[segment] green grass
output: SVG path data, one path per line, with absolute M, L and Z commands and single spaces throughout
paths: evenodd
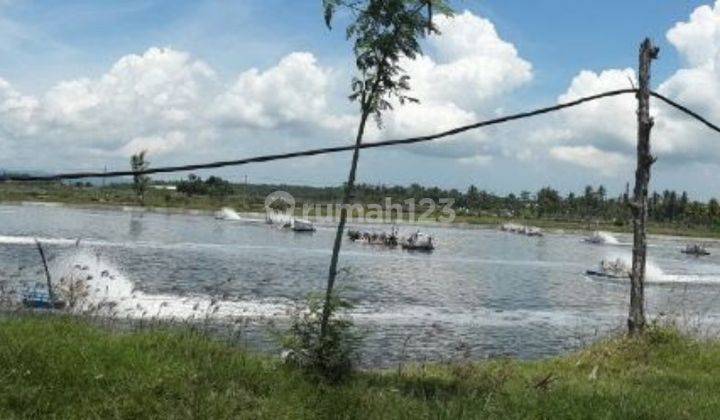
M 401 418 L 717 418 L 720 414 L 720 343 L 686 339 L 673 330 L 655 328 L 643 339 L 618 338 L 593 345 L 586 350 L 563 357 L 539 361 L 500 360 L 474 363 L 442 364 L 408 367 L 401 370 L 360 372 L 341 385 L 323 384 L 268 357 L 255 355 L 190 332 L 157 330 L 135 333 L 110 332 L 77 319 L 53 317 L 21 316 L 0 320 L 0 418 L 356 418 L 360 419 Z

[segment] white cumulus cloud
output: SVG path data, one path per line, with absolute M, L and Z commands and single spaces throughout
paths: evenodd
M 593 146 L 556 146 L 550 149 L 550 156 L 560 161 L 566 162 L 583 167 L 599 171 L 604 175 L 611 175 L 616 174 L 619 169 L 624 167 L 628 167 L 632 162 L 628 157 L 620 153 L 608 152 L 601 150 Z
M 678 23 L 667 32 L 667 38 L 680 54 L 684 65 L 666 80 L 662 81 L 657 89 L 660 93 L 687 106 L 714 121 L 720 121 L 720 103 L 717 99 L 720 95 L 720 0 L 713 6 L 701 6 L 692 13 L 688 21 Z M 553 121 L 571 132 L 555 143 L 576 147 L 572 152 L 562 147 L 551 150 L 551 158 L 589 167 L 585 161 L 599 152 L 630 157 L 635 153 L 636 133 L 636 100 L 631 94 L 597 101 L 564 112 L 561 117 Z M 656 122 L 652 134 L 652 149 L 662 162 L 673 163 L 716 162 L 720 155 L 720 141 L 700 123 L 653 99 L 651 103 L 651 112 Z M 558 98 L 560 102 L 610 90 L 630 87 L 630 80 L 637 86 L 633 69 L 608 69 L 599 73 L 583 70 L 573 80 L 565 93 Z
M 330 80 L 330 70 L 319 66 L 313 54 L 305 52 L 296 52 L 284 57 L 276 66 L 264 71 L 253 68 L 241 74 L 229 90 L 218 97 L 214 105 L 214 115 L 220 123 L 230 126 L 246 126 L 272 129 L 283 125 L 300 124 L 314 124 L 322 127 L 339 128 L 343 126 L 342 117 L 335 116 L 329 106 Z
M 151 48 L 142 54 L 133 54 L 122 57 L 105 73 L 95 78 L 79 78 L 60 82 L 38 96 L 23 95 L 4 79 L 0 79 L 0 144 L 4 151 L 0 165 L 16 164 L 13 154 L 27 156 L 30 151 L 37 151 L 38 159 L 61 161 L 66 157 L 108 159 L 124 159 L 130 154 L 146 149 L 154 156 L 209 151 L 220 153 L 221 149 L 243 150 L 243 142 L 252 143 L 259 133 L 286 128 L 291 130 L 300 127 L 307 133 L 346 133 L 355 119 L 334 111 L 329 105 L 328 96 L 332 89 L 329 69 L 320 67 L 312 53 L 291 53 L 266 70 L 251 69 L 240 74 L 233 83 L 225 84 L 209 65 L 185 52 L 166 48 Z M 204 147 L 215 141 L 214 148 Z M 22 162 L 29 166 L 37 162 Z
M 514 45 L 502 39 L 491 21 L 466 11 L 453 17 L 439 16 L 435 21 L 441 34 L 429 36 L 426 54 L 414 60 L 403 60 L 401 65 L 408 73 L 412 90 L 410 95 L 420 100 L 419 104 L 409 104 L 398 106 L 384 117 L 386 127 L 384 137 L 403 137 L 437 132 L 478 121 L 493 114 L 498 97 L 527 83 L 532 79 L 532 64 L 520 57 Z M 437 156 L 471 159 L 477 155 L 484 163 L 489 159 L 486 142 L 489 137 L 485 131 L 474 131 L 439 143 L 412 148 L 416 152 Z

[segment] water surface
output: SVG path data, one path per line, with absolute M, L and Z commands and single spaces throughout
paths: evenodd
M 363 356 L 365 364 L 387 366 L 401 359 L 443 360 L 457 356 L 459 349 L 469 349 L 473 358 L 506 355 L 528 358 L 559 354 L 610 330 L 623 328 L 627 311 L 628 285 L 588 278 L 584 272 L 606 257 L 630 258 L 630 237 L 617 234 L 619 244 L 602 246 L 586 244 L 576 234 L 550 234 L 540 238 L 527 237 L 487 228 L 445 227 L 422 228 L 437 239 L 437 249 L 431 254 L 415 253 L 344 242 L 340 262 L 341 272 L 337 283 L 356 306 L 351 315 L 364 333 Z M 0 278 L 6 289 L 21 290 L 43 280 L 33 238 L 41 238 L 48 252 L 55 280 L 73 271 L 93 277 L 95 305 L 112 301 L 113 316 L 208 319 L 222 324 L 242 319 L 256 322 L 250 342 L 266 348 L 268 324 L 283 325 L 291 311 L 311 293 L 324 290 L 335 227 L 322 225 L 312 234 L 283 231 L 254 220 L 223 221 L 204 215 L 171 215 L 133 211 L 89 210 L 52 206 L 0 206 Z M 684 321 L 699 320 L 703 328 L 714 328 L 720 320 L 720 260 L 716 243 L 710 243 L 711 256 L 699 259 L 681 254 L 682 238 L 650 238 L 647 297 L 650 314 L 668 313 Z M 401 234 L 410 234 L 416 227 L 400 227 Z M 74 244 L 81 237 L 79 249 Z

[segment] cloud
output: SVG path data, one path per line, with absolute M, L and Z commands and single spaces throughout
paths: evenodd
M 636 135 L 636 99 L 631 95 L 621 95 L 586 103 L 574 108 L 561 111 L 546 120 L 547 126 L 537 131 L 531 136 L 532 142 L 526 142 L 526 147 L 546 150 L 554 144 L 568 145 L 549 149 L 551 158 L 585 167 L 591 167 L 587 160 L 599 156 L 601 152 L 609 156 L 618 156 L 632 153 L 635 147 Z M 634 71 L 630 68 L 605 70 L 598 73 L 587 70 L 581 71 L 571 82 L 566 92 L 558 97 L 559 103 L 572 101 L 582 97 L 617 89 L 626 89 L 637 84 Z M 619 159 L 613 159 L 613 163 L 618 163 Z
M 191 59 L 189 54 L 165 48 L 151 48 L 142 55 L 128 55 L 116 62 L 109 72 L 97 79 L 80 79 L 61 82 L 47 92 L 42 100 L 43 112 L 43 122 L 48 130 L 72 136 L 96 147 L 116 147 L 139 135 L 151 135 L 157 132 L 181 128 L 189 129 L 202 124 L 202 113 L 204 98 L 216 83 L 215 74 L 209 66 L 201 61 Z
M 421 101 L 441 103 L 453 103 L 463 108 L 488 108 L 488 100 L 519 87 L 532 79 L 532 65 L 520 57 L 514 45 L 501 39 L 494 26 L 490 21 L 466 11 L 453 17 L 442 16 L 436 17 L 436 24 L 441 34 L 431 36 L 428 41 L 428 54 L 413 61 L 407 60 L 402 64 L 411 76 L 413 92 Z
M 636 101 L 633 95 L 628 94 L 593 101 L 546 116 L 540 119 L 520 121 L 505 130 L 498 150 L 503 156 L 526 162 L 536 162 L 547 164 L 546 156 L 553 160 L 585 168 L 601 169 L 604 175 L 609 175 L 622 161 L 617 157 L 631 154 L 635 151 L 636 131 Z M 581 71 L 573 78 L 565 92 L 558 96 L 557 103 L 569 102 L 579 98 L 617 89 L 625 89 L 637 84 L 634 71 L 630 68 L 605 70 L 598 73 L 587 70 Z M 606 170 L 604 165 L 592 166 L 591 159 L 601 156 L 610 158 Z
M 63 163 L 68 168 L 79 168 L 86 158 L 126 160 L 128 155 L 145 148 L 161 160 L 197 161 L 213 157 L 313 147 L 352 138 L 358 115 L 345 113 L 342 70 L 324 65 L 310 52 L 291 52 L 266 68 L 251 68 L 224 80 L 206 63 L 188 53 L 169 48 L 151 48 L 142 53 L 123 56 L 102 75 L 65 80 L 36 95 L 26 95 L 2 78 L 0 85 L 0 168 L 20 156 Z M 399 106 L 384 115 L 384 129 L 368 128 L 366 141 L 429 134 L 497 116 L 510 95 L 533 81 L 533 68 L 512 43 L 502 38 L 491 21 L 467 11 L 452 17 L 438 16 L 435 21 L 442 34 L 430 36 L 424 43 L 426 55 L 400 63 L 411 77 L 411 94 L 422 103 Z M 468 132 L 436 142 L 403 148 L 414 153 L 447 159 L 459 164 L 486 165 L 498 157 L 528 165 L 553 163 L 589 169 L 608 176 L 621 165 L 631 165 L 636 143 L 636 101 L 631 94 L 596 101 L 538 119 Z M 697 8 L 689 18 L 670 29 L 666 36 L 682 57 L 682 68 L 660 83 L 657 90 L 715 120 L 720 119 L 720 2 Z M 653 100 L 652 112 L 656 119 L 652 147 L 663 163 L 716 162 L 720 155 L 720 142 L 704 127 Z M 605 91 L 638 85 L 633 69 L 580 70 L 557 99 L 558 103 Z
M 116 154 L 126 157 L 146 150 L 150 156 L 162 155 L 186 145 L 187 136 L 182 132 L 174 131 L 163 135 L 143 137 L 136 137 L 116 151 Z
M 713 121 L 720 121 L 720 105 L 717 99 L 720 95 L 720 0 L 712 6 L 700 6 L 692 13 L 688 21 L 676 24 L 667 34 L 668 40 L 679 52 L 683 61 L 683 67 L 662 83 L 658 89 L 661 93 L 687 106 Z M 716 162 L 720 155 L 720 145 L 715 134 L 708 132 L 706 127 L 663 105 L 660 109 L 663 114 L 662 120 L 658 118 L 658 126 L 662 139 L 662 144 L 669 159 L 678 162 L 692 160 L 704 162 Z
M 68 149 L 84 148 L 88 150 L 105 151 L 120 149 L 139 138 L 148 138 L 175 130 L 193 131 L 203 127 L 202 114 L 204 98 L 216 83 L 214 72 L 203 62 L 191 59 L 188 54 L 169 49 L 151 48 L 142 55 L 128 55 L 116 62 L 108 72 L 96 79 L 84 78 L 60 82 L 40 97 L 22 96 L 5 81 L 0 81 L 0 124 L 4 129 L 4 141 L 20 147 L 29 147 L 41 150 L 47 146 L 62 146 Z
M 482 166 L 486 165 L 491 162 L 492 158 L 491 156 L 475 155 L 468 157 L 463 157 L 458 159 L 458 162 L 465 165 L 476 166 Z
M 569 143 L 590 145 L 617 152 L 631 152 L 634 148 L 636 137 L 636 99 L 631 95 L 623 95 L 603 99 L 583 104 L 577 107 L 562 111 L 559 115 L 558 125 L 567 130 L 564 134 L 564 141 Z M 630 88 L 637 85 L 635 73 L 631 68 L 606 70 L 599 73 L 585 70 L 580 72 L 571 82 L 566 92 L 559 96 L 558 103 L 569 102 L 579 98 L 596 94 L 611 90 Z
M 551 157 L 559 161 L 566 162 L 586 168 L 597 170 L 603 175 L 608 176 L 616 174 L 620 168 L 627 167 L 633 162 L 627 156 L 620 153 L 608 152 L 600 150 L 593 146 L 556 146 L 551 148 L 549 153 Z
M 0 139 L 4 152 L 0 166 L 16 161 L 12 153 L 19 155 L 33 149 L 50 160 L 63 160 L 69 156 L 103 159 L 125 157 L 142 149 L 156 155 L 177 155 L 192 151 L 194 156 L 203 153 L 222 155 L 224 149 L 243 150 L 243 145 L 232 139 L 246 138 L 249 145 L 280 129 L 288 129 L 296 135 L 309 134 L 345 133 L 356 119 L 334 111 L 329 104 L 329 95 L 332 89 L 331 71 L 318 65 L 311 53 L 292 53 L 281 59 L 276 65 L 264 70 L 251 69 L 240 74 L 234 83 L 225 85 L 209 65 L 185 52 L 164 48 L 151 48 L 142 54 L 133 54 L 122 57 L 105 73 L 96 78 L 81 78 L 59 82 L 44 93 L 37 96 L 22 95 L 4 79 L 0 79 Z
M 686 22 L 679 22 L 667 32 L 667 38 L 680 54 L 684 65 L 659 85 L 658 92 L 687 106 L 714 121 L 720 120 L 720 104 L 717 100 L 720 95 L 720 1 L 713 6 L 702 6 L 697 8 Z M 552 157 L 586 166 L 577 154 L 582 150 L 591 157 L 589 146 L 593 146 L 595 155 L 598 151 L 630 157 L 635 152 L 636 132 L 636 100 L 631 94 L 597 101 L 563 112 L 562 117 L 552 122 L 570 130 L 571 135 L 556 139 L 556 144 L 564 143 L 576 147 L 587 147 L 569 154 L 565 148 L 553 149 Z M 715 163 L 720 156 L 720 143 L 713 133 L 708 132 L 707 128 L 654 99 L 651 104 L 651 113 L 656 121 L 652 135 L 652 152 L 659 157 L 661 163 L 682 164 L 701 162 Z M 628 88 L 631 79 L 636 86 L 634 70 L 630 69 L 609 69 L 599 73 L 583 70 L 573 80 L 565 93 L 559 97 L 559 103 L 611 89 Z
M 348 140 L 354 131 L 358 116 L 344 112 L 345 97 L 338 88 L 338 71 L 321 65 L 311 52 L 292 52 L 267 68 L 252 68 L 240 73 L 226 84 L 208 64 L 180 50 L 153 47 L 140 54 L 123 56 L 102 75 L 92 78 L 83 77 L 62 81 L 37 96 L 24 95 L 0 78 L 0 140 L 5 150 L 36 150 L 48 160 L 70 162 L 68 158 L 120 159 L 145 148 L 153 155 L 177 159 L 192 153 L 194 161 L 201 155 L 267 151 L 291 142 L 301 148 Z M 415 60 L 403 60 L 402 65 L 411 77 L 412 94 L 422 101 L 420 105 L 397 106 L 395 111 L 386 113 L 384 130 L 368 127 L 367 141 L 432 133 L 471 123 L 495 114 L 499 98 L 532 80 L 532 65 L 520 57 L 516 48 L 501 38 L 490 21 L 467 11 L 453 17 L 437 16 L 436 23 L 442 34 L 429 37 L 425 46 L 428 54 Z M 487 163 L 496 151 L 489 141 L 491 131 L 483 130 L 456 136 L 435 144 L 418 145 L 408 149 L 415 153 L 457 160 L 466 163 Z M 1 157 L 0 166 L 13 160 L 12 152 Z
M 474 95 L 476 100 L 490 98 L 523 85 L 532 79 L 532 65 L 520 57 L 514 45 L 500 38 L 492 22 L 466 11 L 454 17 L 439 16 L 436 23 L 442 35 L 433 35 L 430 39 L 430 44 L 438 56 L 437 75 L 447 80 L 446 85 L 454 85 L 453 98 L 460 96 Z
M 435 23 L 442 34 L 429 36 L 426 54 L 414 60 L 405 59 L 400 63 L 410 76 L 411 96 L 419 99 L 421 103 L 398 106 L 384 116 L 385 128 L 381 136 L 385 138 L 411 136 L 438 132 L 477 121 L 492 115 L 497 105 L 497 99 L 503 94 L 514 90 L 532 80 L 532 65 L 520 57 L 514 45 L 502 39 L 491 22 L 470 12 L 466 11 L 453 17 L 438 16 Z M 473 131 L 438 143 L 414 147 L 409 150 L 426 155 L 486 162 L 490 159 L 486 142 L 490 138 L 486 131 Z
M 36 131 L 36 125 L 35 117 L 40 103 L 34 98 L 30 96 L 25 96 L 16 91 L 6 80 L 0 78 L 0 129 L 6 133 L 20 133 L 28 135 Z
M 313 54 L 305 52 L 295 52 L 286 56 L 274 67 L 262 72 L 254 68 L 240 74 L 236 81 L 228 91 L 219 96 L 213 105 L 214 116 L 218 122 L 231 127 L 241 126 L 271 129 L 289 125 L 314 125 L 326 128 L 343 128 L 346 121 L 342 116 L 335 116 L 329 106 L 328 94 L 330 93 L 331 71 L 319 66 Z
M 679 22 L 671 29 L 667 32 L 667 38 L 683 57 L 689 66 L 694 67 L 699 67 L 711 62 L 716 61 L 720 50 L 720 8 L 717 1 L 714 6 L 703 5 L 695 9 L 687 22 Z

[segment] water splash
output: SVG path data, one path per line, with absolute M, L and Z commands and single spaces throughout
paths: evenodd
M 111 263 L 103 259 L 99 253 L 94 254 L 86 249 L 77 249 L 63 254 L 52 263 L 50 267 L 51 276 L 53 280 L 55 293 L 73 307 L 76 311 L 85 311 L 104 306 L 106 302 L 110 307 L 115 302 L 129 298 L 133 295 L 134 289 L 133 283 L 119 270 Z
M 720 277 L 716 274 L 668 274 L 654 262 L 648 259 L 646 262 L 646 283 L 651 284 L 685 284 L 708 285 L 720 285 Z M 620 255 L 616 254 L 612 254 L 604 259 L 611 261 L 620 260 L 629 269 L 632 265 L 632 257 L 626 254 Z M 629 282 L 629 279 L 612 279 L 608 278 L 603 280 L 625 283 Z
M 216 219 L 225 220 L 233 220 L 237 221 L 242 219 L 240 215 L 233 209 L 228 207 L 223 207 L 222 209 L 217 212 L 216 211 L 215 217 Z
M 618 239 L 610 233 L 606 232 L 599 231 L 598 233 L 597 231 L 597 236 L 603 241 L 602 243 L 610 245 L 619 245 L 620 243 Z
M 136 289 L 133 282 L 125 273 L 99 253 L 94 253 L 86 249 L 78 249 L 61 256 L 50 266 L 55 292 L 59 298 L 67 302 L 70 311 L 77 313 L 89 313 L 99 315 L 134 319 L 147 318 L 180 320 L 219 319 L 242 317 L 260 318 L 289 316 L 294 308 L 290 302 L 275 300 L 255 300 L 243 301 L 225 300 L 206 295 L 183 296 L 170 294 L 150 294 Z
M 36 238 L 37 240 L 44 244 L 61 245 L 72 245 L 76 243 L 78 239 L 58 238 L 32 237 L 30 236 L 18 236 L 0 235 L 0 244 L 19 245 L 35 245 Z

